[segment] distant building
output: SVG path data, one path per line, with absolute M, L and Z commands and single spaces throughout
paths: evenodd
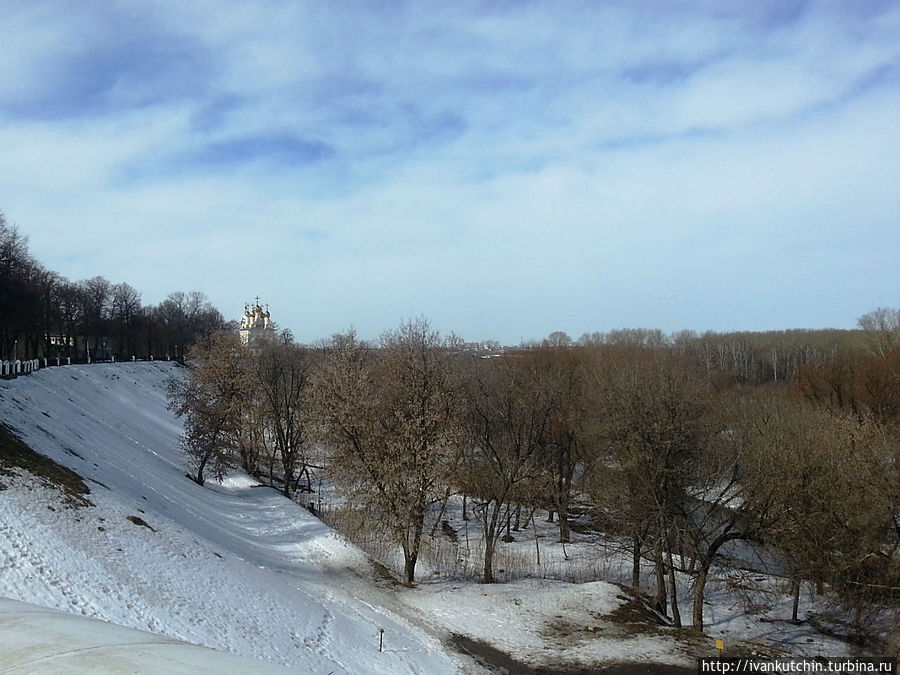
M 270 319 L 270 314 L 267 306 L 264 312 L 257 296 L 253 305 L 246 304 L 239 331 L 241 342 L 253 349 L 259 349 L 265 342 L 274 341 L 276 337 L 274 324 Z

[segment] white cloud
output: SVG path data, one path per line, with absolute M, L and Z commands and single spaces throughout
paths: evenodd
M 900 10 L 860 15 L 824 3 L 794 17 L 682 3 L 536 4 L 497 9 L 464 4 L 334 5 L 274 2 L 219 11 L 217 3 L 156 4 L 151 12 L 122 4 L 112 19 L 86 5 L 80 12 L 19 12 L 14 17 L 16 55 L 4 49 L 0 105 L 0 208 L 27 233 L 44 264 L 76 279 L 101 274 L 133 284 L 153 303 L 172 290 L 202 288 L 231 316 L 251 294 L 265 295 L 279 319 L 305 340 L 355 325 L 369 337 L 413 314 L 425 313 L 445 330 L 515 342 L 561 328 L 573 334 L 631 324 L 705 328 L 848 324 L 872 306 L 892 303 L 879 286 L 896 287 L 897 271 L 882 254 L 897 238 L 887 224 L 896 209 L 898 76 Z M 97 71 L 102 92 L 73 85 L 54 100 L 55 75 L 74 54 Z M 270 151 L 279 138 L 296 142 L 295 154 Z M 133 44 L 111 34 L 139 22 Z M 757 299 L 779 288 L 786 302 Z M 74 42 L 95 28 L 99 43 Z M 35 113 L 22 101 L 50 101 Z M 829 268 L 841 270 L 844 280 L 829 278 Z M 831 293 L 831 305 L 809 299 Z

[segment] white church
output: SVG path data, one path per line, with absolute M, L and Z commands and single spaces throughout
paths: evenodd
M 274 341 L 276 337 L 274 324 L 271 320 L 267 305 L 264 311 L 257 296 L 253 304 L 247 303 L 241 321 L 239 333 L 242 344 L 248 346 L 252 349 L 257 349 L 267 342 Z

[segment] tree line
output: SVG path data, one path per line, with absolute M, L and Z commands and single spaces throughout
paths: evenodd
M 44 267 L 29 252 L 27 239 L 0 214 L 0 360 L 45 358 L 50 359 L 60 358 L 74 361 L 119 359 L 182 358 L 186 349 L 196 338 L 225 327 L 223 316 L 201 292 L 174 292 L 157 305 L 143 305 L 140 292 L 125 282 L 115 284 L 100 276 L 73 282 Z
M 792 379 L 756 383 L 730 368 L 711 368 L 703 349 L 680 341 L 602 340 L 580 344 L 556 339 L 501 353 L 467 353 L 453 336 L 443 337 L 423 319 L 407 322 L 370 344 L 349 331 L 307 348 L 284 340 L 251 352 L 232 332 L 215 333 L 190 351 L 188 378 L 171 386 L 172 407 L 185 419 L 184 444 L 199 484 L 210 471 L 220 476 L 236 465 L 280 488 L 288 497 L 312 488 L 309 455 L 314 447 L 327 449 L 325 469 L 368 525 L 403 550 L 405 583 L 414 583 L 423 537 L 433 528 L 450 496 L 459 494 L 484 531 L 482 580 L 495 582 L 494 555 L 501 540 L 542 510 L 557 523 L 560 542 L 569 541 L 573 500 L 590 503 L 593 526 L 616 538 L 632 558 L 632 585 L 652 590 L 656 607 L 676 624 L 702 629 L 705 588 L 714 565 L 729 565 L 730 545 L 741 540 L 766 550 L 777 562 L 775 571 L 791 581 L 797 598 L 801 584 L 811 584 L 855 610 L 860 627 L 867 611 L 900 601 L 900 311 L 879 309 L 861 318 L 857 339 L 797 366 Z M 691 577 L 690 620 L 682 619 L 675 575 Z M 651 579 L 641 578 L 649 562 Z

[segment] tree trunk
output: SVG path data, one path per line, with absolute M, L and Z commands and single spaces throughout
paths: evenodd
M 799 579 L 792 579 L 792 589 L 793 593 L 792 612 L 791 621 L 797 623 L 798 621 L 798 615 L 801 585 Z
M 494 542 L 493 537 L 487 536 L 485 538 L 485 549 L 483 571 L 483 583 L 494 583 L 495 579 L 493 573 L 492 565 L 494 550 Z
M 640 573 L 641 553 L 642 545 L 640 537 L 636 534 L 634 534 L 633 539 L 632 564 L 632 586 L 636 589 L 640 587 Z
M 569 543 L 570 539 L 570 530 L 568 520 L 568 506 L 567 499 L 561 499 L 559 505 L 558 516 L 558 520 L 560 543 Z
M 692 621 L 692 625 L 695 630 L 702 631 L 703 627 L 703 603 L 705 591 L 705 587 L 708 577 L 708 567 L 701 565 L 701 566 L 695 579 L 693 593 Z
M 483 583 L 495 583 L 493 571 L 493 556 L 495 552 L 495 547 L 503 526 L 500 520 L 500 511 L 502 507 L 502 502 L 492 501 L 483 506 L 482 516 L 484 549 Z
M 509 514 L 506 519 L 505 527 L 506 531 L 502 541 L 509 543 L 515 541 L 515 540 L 511 534 L 511 526 L 512 516 L 513 515 Z
M 287 453 L 283 451 L 282 454 L 282 465 L 284 473 L 283 478 L 284 481 L 282 491 L 285 496 L 289 499 L 293 499 L 294 474 L 295 470 L 293 453 Z
M 676 628 L 682 628 L 682 625 L 678 603 L 675 570 L 672 559 L 671 549 L 669 548 L 668 553 L 668 568 L 670 587 L 671 604 L 673 621 Z M 702 604 L 701 605 L 701 613 L 702 611 Z M 702 603 L 702 595 L 701 602 Z
M 411 544 L 407 541 L 404 545 L 405 569 L 404 568 L 405 584 L 409 586 L 413 585 L 414 581 L 415 568 L 420 548 L 422 535 L 424 530 L 425 507 L 424 498 L 424 499 L 415 505 L 413 513 L 411 514 L 414 521 L 412 525 L 413 532 L 413 536 Z
M 667 596 L 665 576 L 665 566 L 662 554 L 661 541 L 657 540 L 654 551 L 655 563 L 656 567 L 655 571 L 657 587 L 656 603 L 656 608 L 663 616 L 667 616 Z
M 557 506 L 560 537 L 560 543 L 570 543 L 570 529 L 568 519 L 570 496 L 570 490 L 572 479 L 572 469 L 570 460 L 570 451 L 566 451 L 561 459 L 559 470 L 559 477 L 556 490 L 557 496 Z
M 404 583 L 406 586 L 410 586 L 414 585 L 414 581 L 415 569 L 417 561 L 417 553 L 409 551 L 404 551 Z
M 205 481 L 203 474 L 208 458 L 202 458 L 198 466 L 196 475 L 193 479 L 198 485 L 203 486 Z

